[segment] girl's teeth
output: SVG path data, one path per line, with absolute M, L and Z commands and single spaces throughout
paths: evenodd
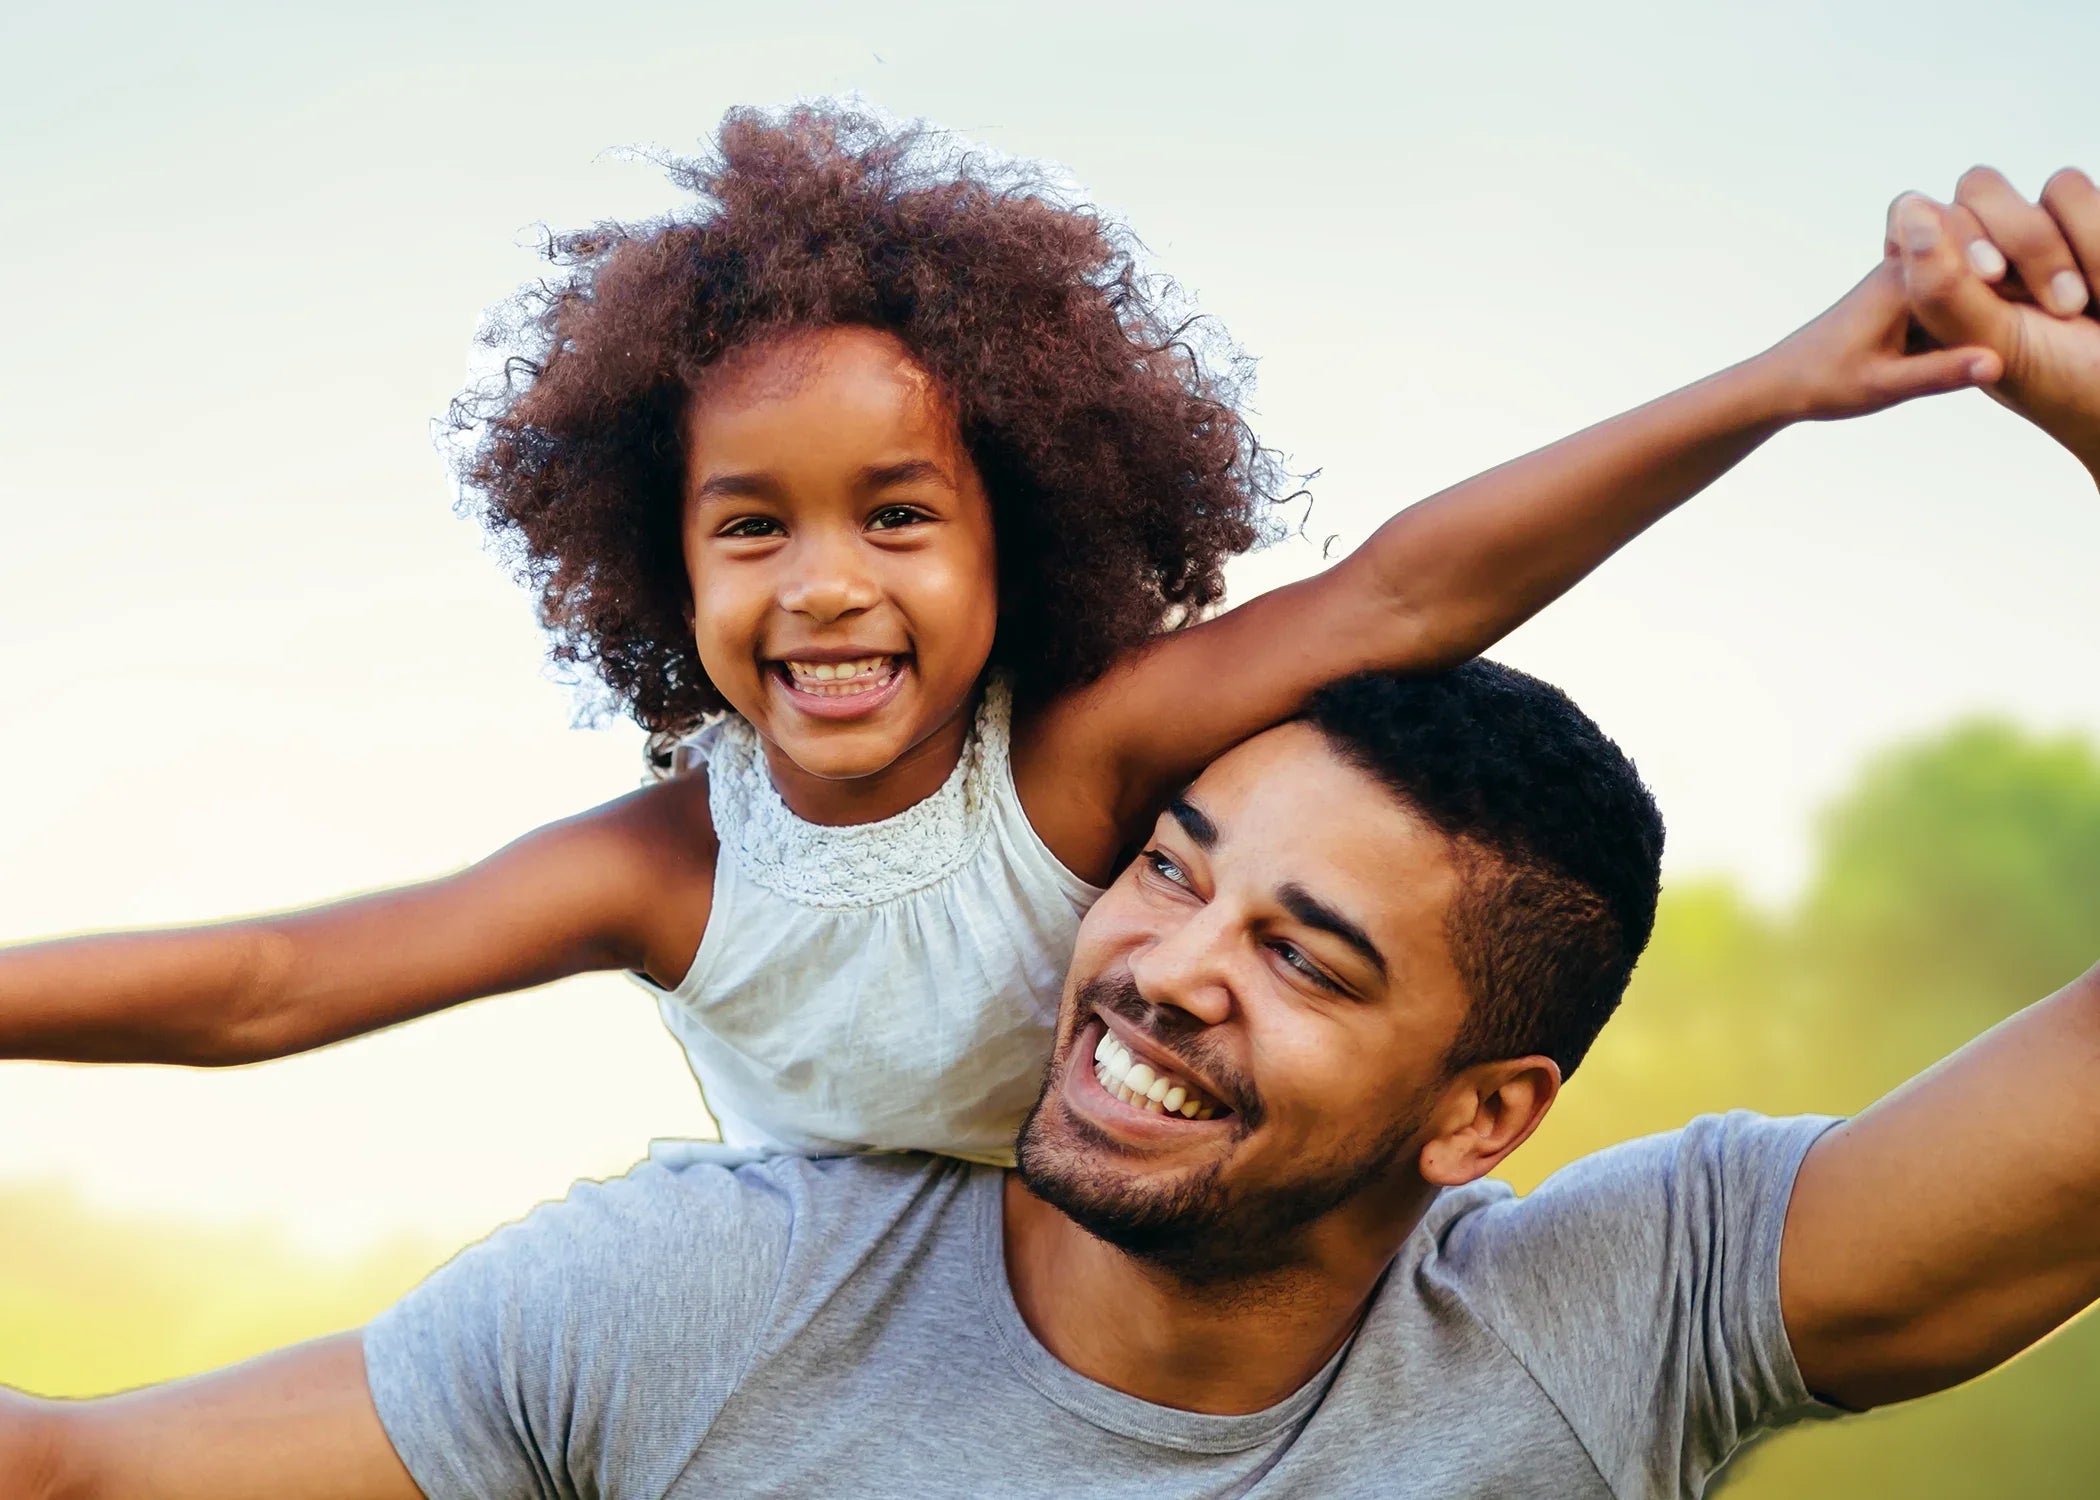
M 882 686 L 894 674 L 897 658 L 886 656 L 873 656 L 844 662 L 807 662 L 788 660 L 783 665 L 790 680 L 798 690 L 820 696 L 851 696 Z

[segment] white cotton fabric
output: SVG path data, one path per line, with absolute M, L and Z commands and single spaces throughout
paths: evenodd
M 705 767 L 719 847 L 711 914 L 690 971 L 668 992 L 638 975 L 687 1055 L 726 1145 L 751 1151 L 822 1155 L 872 1150 L 916 1150 L 1010 1165 L 1015 1132 L 1041 1084 L 1063 979 L 1080 918 L 1100 891 L 1062 866 L 1030 826 L 1014 786 L 1010 758 L 1011 693 L 996 680 L 984 691 L 963 756 L 939 791 L 888 820 L 842 827 L 813 824 L 794 815 L 773 785 L 755 729 L 734 715 L 710 726 L 681 750 L 686 764 Z

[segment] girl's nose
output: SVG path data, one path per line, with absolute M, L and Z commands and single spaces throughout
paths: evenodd
M 871 574 L 856 540 L 813 537 L 798 545 L 778 596 L 782 609 L 804 615 L 819 624 L 826 624 L 874 606 L 880 599 L 880 590 Z

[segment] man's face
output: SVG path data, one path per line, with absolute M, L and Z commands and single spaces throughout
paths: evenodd
M 1228 1276 L 1290 1260 L 1301 1229 L 1367 1194 L 1419 1184 L 1414 1162 L 1445 1075 L 1442 1061 L 1465 1016 L 1468 999 L 1449 952 L 1444 921 L 1461 879 L 1450 843 L 1366 774 L 1340 760 L 1315 728 L 1295 723 L 1264 733 L 1220 758 L 1161 817 L 1151 840 L 1083 921 L 1060 1012 L 1059 1038 L 1042 1097 L 1021 1133 L 1021 1174 L 1026 1186 L 1105 1239 L 1194 1276 Z

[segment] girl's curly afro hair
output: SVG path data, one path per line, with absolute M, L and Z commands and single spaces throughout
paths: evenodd
M 450 411 L 466 496 L 537 597 L 557 662 L 597 674 L 617 703 L 657 736 L 677 735 L 726 705 L 703 672 L 687 622 L 689 587 L 681 555 L 682 415 L 701 374 L 728 350 L 797 326 L 868 325 L 895 334 L 946 391 L 993 508 L 999 555 L 1000 623 L 992 657 L 1033 700 L 1097 676 L 1119 653 L 1220 599 L 1222 561 L 1261 539 L 1263 512 L 1288 477 L 1237 414 L 1247 362 L 1206 325 L 1173 312 L 1174 288 L 1139 272 L 1129 232 L 1060 194 L 1035 167 L 989 159 L 921 127 L 896 128 L 840 106 L 800 106 L 778 114 L 731 111 L 711 155 L 664 162 L 672 181 L 698 199 L 689 209 L 641 226 L 609 225 L 550 238 L 545 253 L 562 272 L 520 294 L 484 329 L 483 342 L 509 352 L 500 377 L 469 390 Z

